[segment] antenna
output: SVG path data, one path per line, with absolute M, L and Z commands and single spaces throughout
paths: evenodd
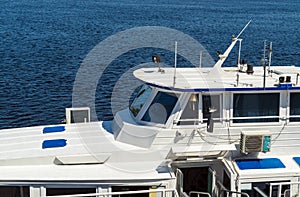
M 263 65 L 263 69 L 264 73 L 263 78 L 263 87 L 265 90 L 266 78 L 266 40 L 264 40 L 264 44 L 263 57 L 263 63 L 262 61 Z
M 244 27 L 238 35 L 237 37 L 232 36 L 232 42 L 229 47 L 228 47 L 224 53 L 225 54 L 219 54 L 220 59 L 218 61 L 214 66 L 215 69 L 217 69 L 221 68 L 222 65 L 235 45 L 237 41 L 241 40 L 237 38 L 239 38 L 240 34 L 241 35 L 251 22 L 253 20 L 250 20 Z
M 177 60 L 177 41 L 175 41 L 175 55 L 174 59 L 175 57 L 174 66 L 174 74 L 173 81 L 173 85 L 175 88 L 176 80 L 176 74 Z
M 268 71 L 270 71 L 271 64 L 272 54 L 272 42 L 270 42 L 269 51 L 269 58 L 268 67 Z
M 241 55 L 241 51 L 242 39 L 238 39 L 239 43 L 238 57 L 238 65 L 237 63 L 238 67 L 241 63 L 240 61 Z
M 203 52 L 204 51 L 200 50 L 200 55 L 199 64 L 199 68 L 203 67 L 202 66 L 202 60 Z
M 244 27 L 241 31 L 236 38 L 239 38 L 240 34 L 241 35 L 251 22 L 253 20 L 249 20 L 249 21 Z

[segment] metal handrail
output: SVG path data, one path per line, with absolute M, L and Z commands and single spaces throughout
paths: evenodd
M 47 197 L 109 197 L 113 195 L 119 195 L 134 194 L 157 193 L 162 193 L 162 197 L 165 197 L 167 193 L 173 193 L 175 197 L 179 197 L 178 193 L 177 193 L 176 189 L 156 189 L 154 190 L 146 190 L 130 191 L 118 192 L 114 192 L 96 193 L 80 194 L 64 195 L 46 196 Z
M 177 191 L 181 193 L 182 191 L 183 193 L 183 174 L 181 170 L 179 169 L 177 169 L 176 172 L 176 187 Z
M 257 193 L 258 191 L 258 195 L 259 194 L 263 197 L 268 197 L 268 195 L 267 195 L 261 190 L 257 187 L 253 187 L 253 188 Z
M 276 183 L 270 183 L 270 191 L 269 196 L 272 196 L 273 190 L 273 186 L 278 186 L 278 189 L 277 196 L 281 196 L 282 186 L 286 185 L 293 186 L 291 185 L 296 185 L 300 186 L 300 182 L 280 182 Z M 298 193 L 297 197 L 299 195 Z M 292 192 L 291 190 L 290 192 Z M 291 194 L 290 196 L 292 196 Z
M 229 119 L 232 120 L 237 120 L 252 119 L 261 119 L 276 118 L 282 118 L 279 116 L 242 116 L 238 117 L 233 117 Z
M 238 194 L 248 197 L 250 197 L 247 193 L 234 191 L 228 190 L 227 189 L 225 190 L 222 189 L 221 192 L 226 192 L 228 195 L 228 193 L 231 194 Z
M 246 193 L 242 192 L 234 191 L 229 190 L 226 188 L 225 187 L 220 181 L 217 181 L 217 183 L 220 187 L 221 190 L 221 194 L 222 192 L 226 192 L 228 197 L 228 194 L 238 194 L 243 195 L 247 197 L 251 197 Z
M 188 197 L 190 196 L 185 193 L 186 192 L 181 191 L 180 193 L 180 197 Z
M 197 197 L 200 197 L 200 195 L 204 195 L 210 197 L 211 197 L 210 193 L 204 192 L 193 191 L 189 192 L 189 197 L 192 195 L 190 194 L 197 194 Z

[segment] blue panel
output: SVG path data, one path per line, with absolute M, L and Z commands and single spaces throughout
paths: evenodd
M 300 157 L 293 157 L 294 161 L 300 166 Z
M 66 141 L 68 140 L 62 139 L 55 139 L 53 140 L 44 140 L 42 144 L 42 148 L 44 149 L 46 148 L 50 148 L 63 147 L 67 145 Z
M 48 133 L 57 132 L 61 132 L 65 130 L 65 127 L 63 126 L 56 126 L 52 127 L 46 127 L 43 129 L 43 133 Z
M 256 169 L 266 169 L 281 168 L 285 168 L 284 164 L 282 163 L 280 159 L 276 158 L 268 158 L 264 159 L 253 159 L 237 160 L 235 161 L 238 166 L 241 170 Z
M 280 84 L 279 86 L 280 88 L 291 89 L 293 87 L 292 84 Z

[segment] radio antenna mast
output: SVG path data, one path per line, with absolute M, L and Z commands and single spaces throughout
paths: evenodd
M 232 36 L 232 43 L 230 45 L 222 55 L 220 52 L 219 57 L 219 59 L 215 65 L 214 66 L 214 70 L 219 70 L 224 62 L 227 58 L 229 54 L 235 45 L 237 41 L 241 40 L 237 38 L 239 38 L 240 34 L 241 35 L 251 22 L 253 20 L 250 20 L 244 27 L 240 32 L 237 37 Z
M 176 74 L 177 60 L 177 41 L 175 41 L 175 55 L 174 60 L 175 58 L 174 63 L 174 72 L 173 83 L 173 87 L 175 87 L 176 81 Z
M 271 65 L 272 53 L 272 42 L 270 42 L 269 51 L 269 55 L 268 68 L 269 73 L 270 71 L 271 67 L 270 69 Z

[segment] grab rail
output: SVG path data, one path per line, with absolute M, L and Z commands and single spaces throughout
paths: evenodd
M 270 183 L 270 191 L 269 196 L 272 197 L 273 195 L 273 191 L 272 191 L 274 186 L 278 186 L 278 188 L 276 188 L 277 192 L 277 196 L 280 197 L 282 196 L 282 186 L 287 185 L 285 186 L 290 186 L 290 189 L 289 187 L 287 194 L 288 192 L 288 196 L 299 196 L 300 186 L 300 182 L 281 182 L 277 183 Z M 295 185 L 299 187 L 297 188 L 291 188 L 292 185 Z M 285 190 L 284 192 L 286 192 Z
M 253 187 L 254 190 L 263 197 L 268 197 L 268 195 L 267 195 L 261 190 L 257 187 Z
M 217 181 L 217 183 L 220 187 L 220 196 L 222 196 L 221 194 L 224 192 L 226 192 L 227 195 L 225 196 L 231 196 L 231 194 L 240 194 L 242 196 L 250 197 L 247 193 L 235 191 L 228 190 L 220 181 Z
M 242 196 L 250 197 L 247 193 L 234 191 L 226 190 L 221 190 L 221 192 L 226 192 L 227 196 L 231 196 L 231 194 L 240 194 Z
M 190 194 L 197 194 L 197 197 L 200 197 L 200 195 L 204 195 L 210 197 L 212 196 L 208 193 L 206 192 L 190 191 L 192 192 L 189 192 L 189 197 L 192 195 Z
M 62 195 L 46 196 L 47 197 L 110 197 L 113 195 L 118 195 L 120 196 L 128 194 L 141 194 L 150 193 L 148 194 L 155 193 L 161 193 L 162 195 L 160 196 L 165 197 L 167 196 L 167 193 L 170 193 L 174 195 L 174 197 L 179 197 L 178 193 L 177 193 L 176 189 L 156 189 L 154 190 L 143 190 L 133 191 L 115 192 L 97 193 L 79 194 L 66 195 Z

